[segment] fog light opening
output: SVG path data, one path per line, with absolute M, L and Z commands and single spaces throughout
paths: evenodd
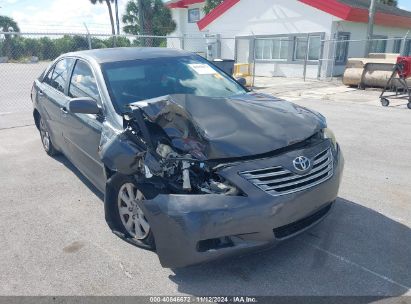
M 197 250 L 200 252 L 205 252 L 213 250 L 216 250 L 224 248 L 232 247 L 235 245 L 234 244 L 230 237 L 223 237 L 219 238 L 216 238 L 199 241 L 197 245 Z

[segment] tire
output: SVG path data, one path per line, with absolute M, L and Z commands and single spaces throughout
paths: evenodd
M 45 151 L 49 156 L 54 156 L 58 154 L 59 154 L 58 150 L 55 148 L 51 140 L 50 133 L 48 127 L 42 117 L 40 115 L 39 120 L 39 130 L 42 144 Z
M 381 102 L 382 106 L 387 107 L 389 106 L 390 102 L 387 98 L 381 98 Z
M 106 211 L 106 219 L 113 232 L 133 244 L 151 250 L 155 250 L 155 243 L 154 236 L 149 223 L 143 212 L 144 209 L 143 204 L 144 200 L 154 198 L 159 193 L 152 186 L 145 184 L 138 184 L 134 177 L 123 175 L 116 173 L 109 179 L 105 197 Z M 130 200 L 130 196 L 134 197 Z
M 411 111 L 411 103 L 410 101 L 407 105 L 408 109 L 410 109 Z

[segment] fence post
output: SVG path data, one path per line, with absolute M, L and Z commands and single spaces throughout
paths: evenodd
M 338 38 L 337 37 L 333 37 L 335 38 L 332 41 L 332 48 L 331 65 L 331 81 L 333 81 L 334 75 L 334 70 L 336 57 L 337 45 L 339 42 Z
M 327 37 L 323 36 L 325 37 L 321 37 L 320 54 L 318 62 L 317 79 L 320 80 L 321 80 L 321 75 L 323 67 L 323 62 L 325 43 L 325 38 Z
M 306 51 L 304 60 L 303 77 L 305 83 L 306 80 L 306 75 L 307 67 L 309 52 L 309 34 L 307 34 L 306 45 Z
M 182 36 L 180 38 L 180 46 L 182 50 L 185 50 L 185 35 L 187 34 L 182 34 Z
M 407 54 L 406 55 L 407 49 L 406 51 L 407 45 L 406 47 L 407 42 L 408 34 L 409 36 L 409 31 L 407 31 L 407 32 L 403 39 L 404 41 L 402 49 L 402 52 L 400 48 L 400 52 L 402 56 L 406 56 Z
M 86 29 L 87 35 L 86 35 L 87 37 L 89 49 L 91 50 L 92 48 L 90 33 L 86 24 L 87 23 L 83 23 Z
M 254 90 L 255 83 L 255 79 L 256 63 L 256 39 L 254 35 L 252 41 L 253 45 L 253 49 L 252 47 L 253 53 L 253 60 L 252 64 L 253 68 L 252 77 L 252 87 Z

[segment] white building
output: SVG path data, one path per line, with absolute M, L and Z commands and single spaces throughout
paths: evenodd
M 183 43 L 184 49 L 207 55 L 207 47 L 210 54 L 216 57 L 235 59 L 239 62 L 252 62 L 255 57 L 256 76 L 300 76 L 305 66 L 307 77 L 314 77 L 342 74 L 348 57 L 364 57 L 368 17 L 369 0 L 226 0 L 207 15 L 203 13 L 204 0 L 172 0 L 167 3 L 177 24 L 176 31 L 169 36 L 185 36 Z M 411 54 L 411 39 L 405 39 L 411 27 L 411 12 L 377 3 L 376 25 L 374 29 L 374 36 L 376 40 L 372 43 L 371 52 L 379 52 Z M 206 34 L 210 39 L 203 39 Z

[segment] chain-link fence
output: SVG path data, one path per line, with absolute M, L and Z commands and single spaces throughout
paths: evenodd
M 118 47 L 162 47 L 182 49 L 198 53 L 203 56 L 206 56 L 206 39 L 202 36 L 171 37 L 122 35 L 118 36 L 99 34 L 69 33 L 22 33 L 0 32 L 0 115 L 6 113 L 31 110 L 31 103 L 28 97 L 33 82 L 55 58 L 62 54 L 70 52 L 92 49 L 96 49 Z
M 117 47 L 163 47 L 182 48 L 183 43 L 181 37 L 138 36 L 128 35 L 115 36 L 102 34 L 96 34 L 92 35 L 88 34 L 64 33 L 50 33 L 46 34 L 38 33 L 16 33 L 0 32 L 0 56 L 3 62 L 20 62 L 53 60 L 61 54 L 71 52 L 90 49 L 95 49 Z
M 349 39 L 349 33 L 340 33 L 333 39 L 325 39 L 323 34 L 295 34 L 268 36 L 247 36 L 235 38 L 235 56 L 236 62 L 246 64 L 250 74 L 254 76 L 277 77 L 290 77 L 329 80 L 333 78 L 342 76 L 350 58 L 356 58 L 373 57 L 369 61 L 381 62 L 387 59 L 391 62 L 398 55 L 411 56 L 411 39 L 406 38 L 377 38 L 369 40 Z
M 81 50 L 117 47 L 162 47 L 182 49 L 196 53 L 210 60 L 218 58 L 234 60 L 235 64 L 233 72 L 234 76 L 246 78 L 248 85 L 254 86 L 256 76 L 310 78 L 328 80 L 342 75 L 344 71 L 349 58 L 365 57 L 365 52 L 367 45 L 372 53 L 394 53 L 406 55 L 411 54 L 411 40 L 406 37 L 400 38 L 376 38 L 370 41 L 350 39 L 350 34 L 339 33 L 332 39 L 325 39 L 325 34 L 297 34 L 291 35 L 230 37 L 218 34 L 202 34 L 178 36 L 142 36 L 124 35 L 116 36 L 100 34 L 68 33 L 20 33 L 0 32 L 0 113 L 31 109 L 31 104 L 26 100 L 34 79 L 39 76 L 49 63 L 61 54 Z

